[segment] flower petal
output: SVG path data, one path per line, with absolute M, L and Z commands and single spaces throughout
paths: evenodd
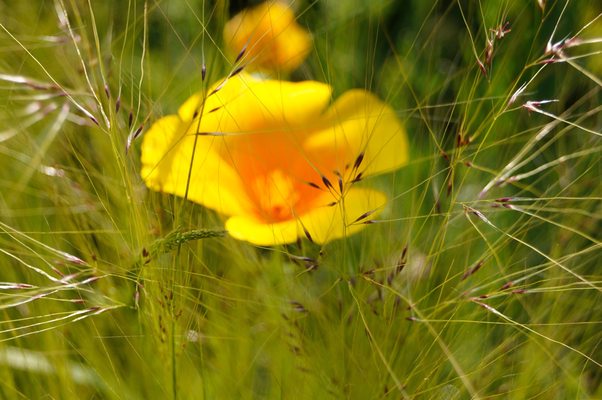
M 346 194 L 342 205 L 328 206 L 334 199 L 330 193 L 325 193 L 317 198 L 313 208 L 298 219 L 301 221 L 291 220 L 273 224 L 269 224 L 257 217 L 249 215 L 232 217 L 226 221 L 226 228 L 232 237 L 240 240 L 244 240 L 256 245 L 265 246 L 292 243 L 296 241 L 299 236 L 304 237 L 303 226 L 308 231 L 314 242 L 321 244 L 329 241 L 356 233 L 365 227 L 364 223 L 352 224 L 355 220 L 368 211 L 372 211 L 385 204 L 387 200 L 386 196 L 380 191 L 360 188 L 352 188 Z M 376 211 L 370 217 L 374 218 L 380 211 Z
M 171 115 L 156 121 L 145 135 L 142 147 L 142 167 L 141 174 L 146 184 L 150 189 L 174 194 L 180 197 L 185 196 L 191 162 L 195 136 L 185 135 L 189 123 L 183 122 L 177 115 Z M 188 195 L 188 199 L 227 215 L 249 214 L 254 207 L 247 194 L 246 189 L 236 171 L 220 157 L 217 149 L 221 143 L 220 139 L 209 137 L 199 137 L 191 173 Z
M 251 75 L 243 72 L 228 80 L 228 82 L 216 93 L 208 97 L 204 109 L 204 114 L 210 113 L 216 108 L 222 107 L 240 96 L 242 92 L 249 90 L 249 87 L 261 81 Z M 178 110 L 178 114 L 183 121 L 192 121 L 196 113 L 200 112 L 200 110 L 204 97 L 215 90 L 224 82 L 224 78 L 211 86 L 206 92 L 200 91 L 191 96 Z
M 229 79 L 225 85 L 215 94 L 208 96 L 204 108 L 199 131 L 204 132 L 241 133 L 257 133 L 272 130 L 284 131 L 292 128 L 300 129 L 316 122 L 331 99 L 331 89 L 329 85 L 313 81 L 293 82 L 274 80 L 260 80 L 245 73 L 241 73 Z M 203 93 L 196 93 L 179 109 L 179 114 L 183 121 L 192 121 L 196 112 L 202 107 Z M 206 92 L 210 93 L 224 81 L 220 81 Z M 192 128 L 198 128 L 193 123 Z
M 351 235 L 361 230 L 367 226 L 362 223 L 354 224 L 357 219 L 367 212 L 374 211 L 370 217 L 375 218 L 382 210 L 380 207 L 384 206 L 387 201 L 387 196 L 383 193 L 377 190 L 361 188 L 352 188 L 345 193 L 343 201 L 335 206 L 328 206 L 333 200 L 332 195 L 326 192 L 316 198 L 314 208 L 300 218 L 304 226 L 312 236 L 314 242 L 323 243 L 336 239 Z
M 269 224 L 262 220 L 251 215 L 245 215 L 243 216 L 234 216 L 228 219 L 225 224 L 226 229 L 232 237 L 238 240 L 243 240 L 259 246 L 269 246 L 296 242 L 298 235 L 298 222 L 294 220 L 273 224 Z
M 323 114 L 322 119 L 324 125 L 330 123 L 329 127 L 318 131 L 306 139 L 303 145 L 308 154 L 314 154 L 318 160 L 332 161 L 336 159 L 336 165 L 326 165 L 325 168 L 344 170 L 345 166 L 352 165 L 361 152 L 366 152 L 360 170 L 366 175 L 377 174 L 395 169 L 406 163 L 409 158 L 409 144 L 405 130 L 393 109 L 369 92 L 357 89 L 346 92 Z

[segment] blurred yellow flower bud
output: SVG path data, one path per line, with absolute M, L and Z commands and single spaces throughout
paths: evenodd
M 311 49 L 311 40 L 308 32 L 297 24 L 294 13 L 287 4 L 278 1 L 274 2 L 270 1 L 249 9 L 244 10 L 227 22 L 224 31 L 224 37 L 229 51 L 237 58 L 243 57 L 259 70 L 289 72 L 297 68 L 307 56 Z

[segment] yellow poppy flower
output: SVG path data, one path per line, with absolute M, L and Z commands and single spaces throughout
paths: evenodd
M 296 69 L 308 55 L 311 49 L 311 43 L 308 32 L 297 24 L 294 13 L 290 10 L 290 6 L 281 2 L 264 2 L 256 7 L 245 10 L 238 14 L 227 23 L 224 30 L 224 35 L 227 46 L 233 55 L 238 56 L 246 46 L 246 59 L 253 60 L 252 65 L 265 70 L 279 70 L 286 72 Z
M 349 90 L 328 107 L 331 97 L 331 86 L 313 81 L 295 83 L 275 80 L 264 81 L 243 72 L 222 84 L 214 86 L 204 102 L 202 93 L 194 94 L 179 110 L 178 115 L 167 116 L 154 123 L 145 136 L 142 146 L 142 176 L 147 186 L 153 190 L 184 196 L 190 171 L 189 199 L 229 217 L 225 224 L 232 237 L 259 245 L 290 244 L 306 234 L 315 242 L 322 243 L 357 232 L 365 225 L 352 223 L 359 217 L 384 205 L 388 199 L 380 191 L 357 187 L 352 181 L 361 173 L 366 176 L 396 169 L 408 161 L 408 141 L 405 131 L 393 110 L 371 93 L 361 90 Z M 193 164 L 191 163 L 195 137 L 197 141 Z

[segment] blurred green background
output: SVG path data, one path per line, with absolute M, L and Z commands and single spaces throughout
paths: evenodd
M 189 96 L 229 74 L 233 60 L 225 54 L 222 32 L 226 20 L 255 1 L 98 1 L 0 0 L 0 309 L 0 397 L 10 399 L 30 398 L 359 399 L 568 399 L 601 398 L 602 339 L 600 162 L 602 43 L 601 4 L 596 0 L 547 1 L 543 13 L 537 1 L 424 1 L 295 0 L 290 6 L 313 38 L 313 50 L 304 64 L 290 75 L 272 78 L 325 81 L 333 86 L 335 98 L 351 88 L 364 88 L 389 102 L 404 123 L 411 143 L 411 163 L 392 174 L 365 179 L 360 185 L 382 189 L 391 199 L 378 221 L 355 236 L 318 246 L 303 239 L 302 244 L 260 249 L 228 237 L 193 240 L 146 263 L 140 253 L 185 222 L 184 229 L 223 229 L 223 217 L 191 202 L 182 216 L 182 199 L 146 190 L 140 175 L 140 140 L 125 154 L 127 136 L 176 110 Z M 592 42 L 565 49 L 567 60 L 541 65 L 547 45 L 575 36 Z M 506 21 L 511 32 L 493 42 L 493 58 L 483 75 L 476 58 L 485 63 L 486 42 Z M 527 101 L 558 100 L 541 106 L 548 116 L 520 108 Z M 314 272 L 299 257 L 310 257 L 321 261 Z M 100 128 L 74 104 L 78 103 L 98 118 Z M 529 83 L 508 109 L 510 98 L 525 83 Z M 208 78 L 200 79 L 204 59 Z M 521 198 L 506 202 L 495 201 L 510 196 Z

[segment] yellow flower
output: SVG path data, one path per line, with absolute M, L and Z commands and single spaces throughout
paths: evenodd
M 384 205 L 388 199 L 380 191 L 357 187 L 352 181 L 361 173 L 366 176 L 396 169 L 408 161 L 408 141 L 405 131 L 393 110 L 371 93 L 361 90 L 352 90 L 343 94 L 329 107 L 331 88 L 325 84 L 313 81 L 295 83 L 275 80 L 264 81 L 241 72 L 203 102 L 203 93 L 194 94 L 179 110 L 178 115 L 167 116 L 157 121 L 146 134 L 142 146 L 142 176 L 148 188 L 184 197 L 190 170 L 188 199 L 228 216 L 226 227 L 232 237 L 259 245 L 269 245 L 291 243 L 308 233 L 314 242 L 322 243 L 357 232 L 365 225 L 352 223 L 359 217 Z M 195 137 L 197 141 L 193 165 L 191 161 Z M 339 172 L 343 188 L 342 195 L 339 185 Z M 206 93 L 211 93 L 220 86 L 216 85 Z
M 286 4 L 277 1 L 275 2 L 266 2 L 253 8 L 245 10 L 238 14 L 227 23 L 224 30 L 224 35 L 226 43 L 231 52 L 236 56 L 246 47 L 246 59 L 253 60 L 254 65 L 261 69 L 270 70 L 292 71 L 298 67 L 308 55 L 311 49 L 311 43 L 308 32 L 297 24 L 294 14 Z

